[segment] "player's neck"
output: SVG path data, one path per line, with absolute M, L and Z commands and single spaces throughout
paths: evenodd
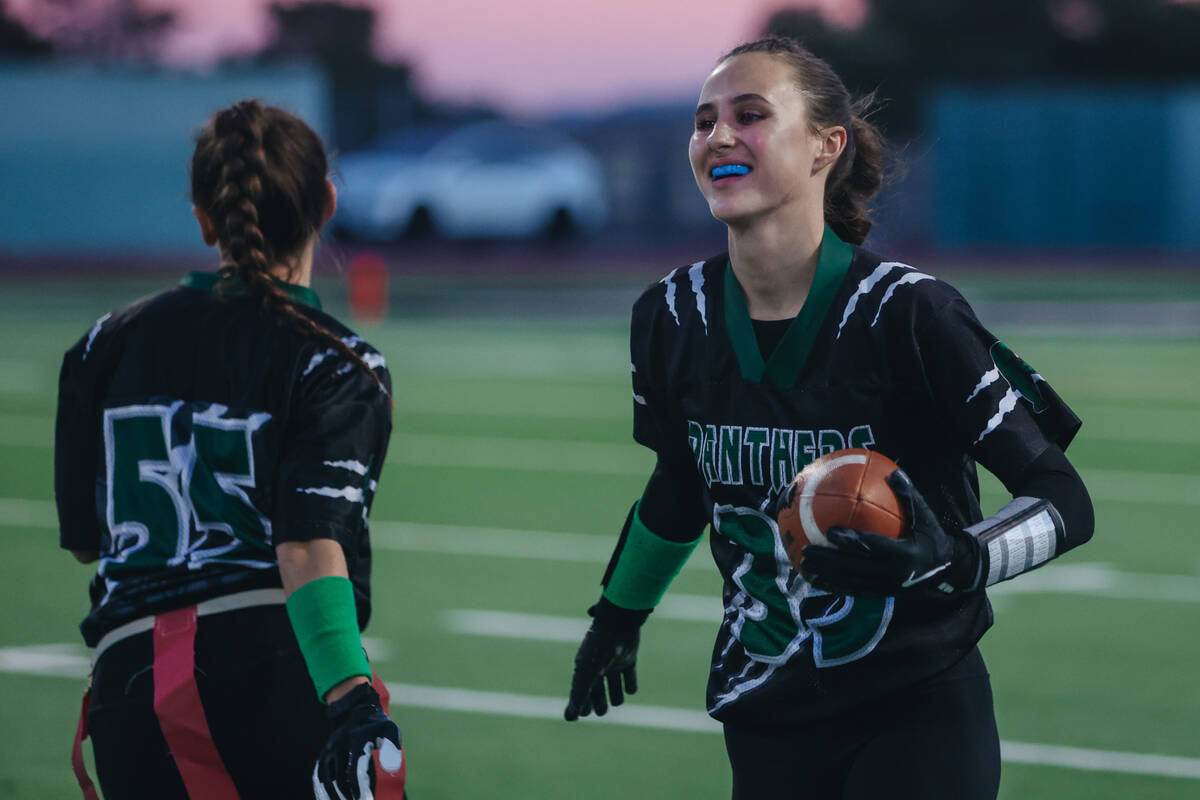
M 301 251 L 293 259 L 274 265 L 271 269 L 271 274 L 280 280 L 288 283 L 305 287 L 311 287 L 314 252 L 316 239 L 314 236 Z
M 815 274 L 824 226 L 823 218 L 807 219 L 798 223 L 795 219 L 783 219 L 781 215 L 770 215 L 743 226 L 729 226 L 728 237 L 731 266 L 746 298 L 749 315 L 753 319 L 767 320 L 788 319 L 796 316 L 805 302 Z
M 286 283 L 307 287 L 311 287 L 313 264 L 316 236 L 314 236 L 306 246 L 294 258 L 275 263 L 268 270 L 271 276 Z M 232 266 L 233 262 L 223 247 L 220 252 L 222 257 L 221 266 L 226 267 Z

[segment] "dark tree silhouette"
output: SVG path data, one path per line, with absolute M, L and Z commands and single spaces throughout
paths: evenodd
M 143 8 L 137 0 L 111 0 L 99 3 L 82 0 L 45 0 L 36 10 L 47 28 L 46 38 L 55 55 L 95 62 L 155 61 L 160 57 L 163 45 L 177 18 L 173 11 Z
M 939 84 L 1001 85 L 1070 81 L 1103 83 L 1176 81 L 1200 78 L 1200 6 L 1159 0 L 1006 0 L 989 3 L 963 2 L 959 0 L 872 0 L 867 21 L 857 30 L 830 27 L 813 9 L 783 9 L 769 16 L 763 31 L 794 36 L 830 62 L 856 94 L 878 89 L 881 97 L 890 101 L 878 115 L 890 134 L 906 138 L 920 131 L 924 98 Z
M 331 80 L 333 111 L 333 140 L 339 149 L 350 150 L 367 145 L 384 132 L 409 124 L 423 115 L 425 108 L 413 85 L 411 68 L 406 63 L 384 63 L 375 56 L 373 44 L 376 17 L 374 9 L 335 2 L 308 2 L 287 6 L 276 4 L 270 7 L 277 28 L 274 38 L 256 57 L 261 62 L 275 62 L 299 59 L 316 61 Z
M 18 20 L 10 15 L 4 5 L 0 2 L 0 58 L 23 59 L 41 58 L 50 56 L 53 50 L 50 44 L 36 35 Z

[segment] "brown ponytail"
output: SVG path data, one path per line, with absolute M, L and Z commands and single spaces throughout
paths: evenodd
M 874 93 L 854 101 L 842 81 L 829 65 L 794 39 L 780 36 L 769 36 L 737 47 L 721 57 L 720 62 L 744 53 L 766 53 L 783 59 L 794 69 L 798 86 L 806 100 L 809 119 L 814 130 L 821 130 L 835 125 L 844 127 L 847 133 L 846 147 L 827 177 L 824 205 L 825 220 L 837 235 L 846 242 L 862 245 L 873 224 L 870 204 L 882 185 L 887 146 L 883 135 L 869 120 L 875 101 Z
M 329 347 L 379 382 L 378 376 L 346 342 L 298 310 L 271 275 L 271 267 L 299 253 L 323 224 L 326 193 L 327 158 L 319 138 L 306 123 L 285 111 L 247 99 L 215 114 L 199 135 L 191 163 L 192 202 L 205 212 L 215 225 L 222 250 L 233 264 L 224 268 L 218 288 L 228 291 L 239 285 L 248 288 L 281 323 Z

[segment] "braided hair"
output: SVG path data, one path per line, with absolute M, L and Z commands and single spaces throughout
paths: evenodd
M 868 119 L 875 103 L 874 92 L 854 101 L 841 79 L 827 62 L 815 55 L 795 39 L 781 36 L 769 36 L 739 46 L 722 56 L 719 63 L 744 53 L 765 53 L 784 60 L 793 69 L 798 87 L 806 99 L 809 121 L 815 130 L 841 125 L 848 132 L 846 145 L 826 180 L 824 215 L 826 221 L 840 239 L 861 246 L 873 224 L 870 204 L 882 186 L 887 148 L 882 132 Z
M 252 100 L 243 100 L 215 114 L 199 134 L 191 162 L 191 192 L 193 205 L 204 211 L 215 226 L 222 251 L 232 263 L 222 268 L 218 291 L 229 294 L 247 290 L 284 325 L 327 346 L 379 382 L 379 378 L 353 348 L 335 334 L 300 311 L 271 274 L 271 268 L 298 254 L 321 228 L 325 220 L 327 160 L 321 140 L 303 120 L 277 108 Z

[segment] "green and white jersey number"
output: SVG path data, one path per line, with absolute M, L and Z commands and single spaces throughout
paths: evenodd
M 167 405 L 132 405 L 104 411 L 104 435 L 107 474 L 106 516 L 114 551 L 104 558 L 101 573 L 115 578 L 128 573 L 181 565 L 196 568 L 213 561 L 260 567 L 272 564 L 270 523 L 255 507 L 246 490 L 255 488 L 253 434 L 271 418 L 265 411 L 240 418 L 227 415 L 228 409 L 215 403 L 200 410 L 180 401 Z
M 789 660 L 811 636 L 814 663 L 819 667 L 835 666 L 860 659 L 872 651 L 885 634 L 893 612 L 894 598 L 871 598 L 834 596 L 812 587 L 793 569 L 780 539 L 776 522 L 763 512 L 747 507 L 717 506 L 715 516 L 717 532 L 741 546 L 747 554 L 731 576 L 738 590 L 725 613 L 734 615 L 730 630 L 753 660 L 779 665 Z

